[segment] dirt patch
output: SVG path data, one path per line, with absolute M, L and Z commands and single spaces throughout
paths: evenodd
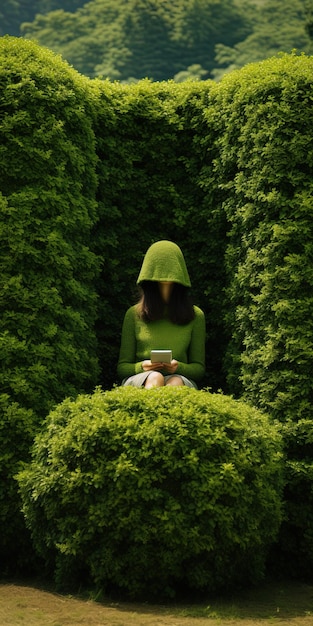
M 267 585 L 254 592 L 250 592 L 240 597 L 194 605 L 158 606 L 145 604 L 115 603 L 100 603 L 75 597 L 62 595 L 32 586 L 16 584 L 1 584 L 0 589 L 0 626 L 225 626 L 306 626 L 313 626 L 313 586 L 301 584 L 283 584 Z

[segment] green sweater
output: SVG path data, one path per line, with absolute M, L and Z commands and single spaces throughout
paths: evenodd
M 117 371 L 120 379 L 142 372 L 142 361 L 150 358 L 150 349 L 171 349 L 174 357 L 179 363 L 176 373 L 184 376 L 197 382 L 203 378 L 205 370 L 205 318 L 201 309 L 194 305 L 195 317 L 190 323 L 183 325 L 177 325 L 165 318 L 161 320 L 148 323 L 141 321 L 137 313 L 137 306 L 135 305 L 128 309 L 125 316 L 122 331 L 120 352 Z

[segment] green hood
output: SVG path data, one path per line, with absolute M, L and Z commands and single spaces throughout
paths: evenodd
M 163 240 L 165 241 L 159 241 L 151 245 L 147 251 L 138 277 L 137 284 L 139 284 L 143 281 L 169 281 L 182 284 L 186 287 L 191 287 L 189 275 L 183 255 L 179 247 L 174 242 Z

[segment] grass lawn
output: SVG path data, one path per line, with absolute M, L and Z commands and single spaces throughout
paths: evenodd
M 98 602 L 60 594 L 46 590 L 35 584 L 6 583 L 0 584 L 0 626 L 224 626 L 293 626 L 313 626 L 313 584 L 287 583 L 268 583 L 257 590 L 250 591 L 238 596 L 221 600 L 213 599 L 201 604 L 189 605 L 178 604 L 156 605 L 141 603 L 113 603 L 109 601 Z

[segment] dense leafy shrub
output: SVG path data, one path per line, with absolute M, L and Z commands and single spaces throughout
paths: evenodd
M 280 531 L 275 555 L 276 563 L 283 571 L 294 578 L 312 580 L 313 558 L 313 420 L 305 419 L 295 424 L 291 422 L 283 426 L 283 434 L 287 457 L 286 466 L 286 484 L 284 497 L 285 501 L 285 515 Z
M 0 351 L 1 366 L 0 387 L 0 431 L 1 435 L 0 470 L 1 528 L 0 552 L 1 572 L 16 570 L 29 559 L 27 537 L 14 475 L 28 455 L 29 447 L 33 440 L 31 423 L 37 426 L 53 405 L 69 395 L 93 388 L 97 379 L 96 342 L 94 328 L 96 301 L 94 281 L 99 263 L 90 248 L 90 230 L 96 219 L 95 194 L 96 186 L 94 138 L 87 80 L 82 78 L 56 56 L 30 42 L 7 37 L 0 39 L 0 81 L 1 91 L 0 136 Z
M 0 427 L 3 446 L 0 488 L 3 522 L 7 529 L 1 544 L 4 570 L 14 534 L 25 538 L 13 476 L 27 456 L 33 421 L 38 423 L 59 400 L 95 387 L 101 363 L 101 383 L 108 389 L 114 381 L 123 313 L 134 300 L 134 286 L 143 255 L 152 242 L 161 238 L 174 239 L 183 249 L 192 279 L 194 301 L 204 309 L 207 320 L 207 384 L 215 389 L 224 385 L 222 362 L 227 370 L 229 389 L 283 420 L 311 419 L 312 395 L 312 191 L 312 59 L 290 55 L 246 67 L 215 85 L 210 82 L 178 84 L 142 82 L 128 86 L 84 79 L 59 58 L 31 42 L 7 37 L 0 39 L 0 81 L 2 100 L 0 119 L 0 325 L 1 379 Z M 287 521 L 282 528 L 283 551 L 287 555 L 287 535 L 296 526 L 302 534 L 304 519 L 296 514 L 299 467 L 303 478 L 300 487 L 310 499 L 310 467 L 306 450 L 300 445 L 297 459 L 288 443 Z M 182 569 L 194 570 L 193 554 L 177 560 L 169 571 L 168 587 L 214 585 L 206 571 L 215 571 L 218 588 L 222 570 L 213 551 L 200 558 L 198 583 Z M 93 563 L 95 532 L 73 559 L 75 569 L 79 560 L 95 582 L 123 587 L 135 594 L 141 583 L 121 580 L 122 559 L 112 575 L 101 569 L 106 547 L 100 554 L 99 576 Z M 50 555 L 64 581 L 66 569 L 73 570 L 69 547 L 64 557 L 56 547 L 62 533 L 53 538 Z M 310 565 L 312 542 L 310 529 L 290 547 L 290 555 L 306 552 Z M 12 454 L 5 445 L 16 434 L 20 439 Z M 227 282 L 225 275 L 226 232 L 231 229 L 227 253 Z M 227 335 L 232 337 L 223 361 Z M 97 405 L 97 398 L 78 401 Z M 148 415 L 156 410 L 149 399 Z M 42 552 L 48 557 L 47 546 L 44 538 Z M 166 568 L 160 555 L 160 574 Z M 234 571 L 229 565 L 230 583 Z
M 76 584 L 88 580 L 107 591 L 117 588 L 131 595 L 171 595 L 181 589 L 214 590 L 258 580 L 262 577 L 268 547 L 276 536 L 281 517 L 281 439 L 278 428 L 257 410 L 226 396 L 182 388 L 163 389 L 147 391 L 124 387 L 105 392 L 98 390 L 92 395 L 81 395 L 74 401 L 67 399 L 50 413 L 43 432 L 36 437 L 32 461 L 19 476 L 24 511 L 36 550 L 55 571 L 58 582 L 63 585 Z
M 313 229 L 312 225 L 313 163 L 312 127 L 313 123 L 312 92 L 313 60 L 304 56 L 284 55 L 279 58 L 248 66 L 226 78 L 211 96 L 212 107 L 207 111 L 208 121 L 216 127 L 219 156 L 215 163 L 221 186 L 224 190 L 224 208 L 232 228 L 227 257 L 230 285 L 228 290 L 229 306 L 228 322 L 234 338 L 228 350 L 228 371 L 231 390 L 241 394 L 282 421 L 289 419 L 312 418 L 313 385 L 312 381 L 313 341 L 312 309 L 313 303 Z
M 29 572 L 33 564 L 32 557 L 33 552 L 29 534 L 25 527 L 24 518 L 21 512 L 21 502 L 14 476 L 22 468 L 22 462 L 29 460 L 29 454 L 35 431 L 35 416 L 31 410 L 27 410 L 15 403 L 11 402 L 7 395 L 1 393 L 0 398 L 0 520 L 1 531 L 0 538 L 0 576 L 20 574 L 22 570 Z
M 90 231 L 97 218 L 95 199 L 96 188 L 94 134 L 92 128 L 92 109 L 88 101 L 88 82 L 52 53 L 28 41 L 6 37 L 0 39 L 0 78 L 1 92 L 0 137 L 0 297 L 1 306 L 0 333 L 2 365 L 0 391 L 42 418 L 54 404 L 78 390 L 89 390 L 94 387 L 97 375 L 96 342 L 93 328 L 96 314 L 96 300 L 94 280 L 98 270 L 97 258 L 90 248 Z

